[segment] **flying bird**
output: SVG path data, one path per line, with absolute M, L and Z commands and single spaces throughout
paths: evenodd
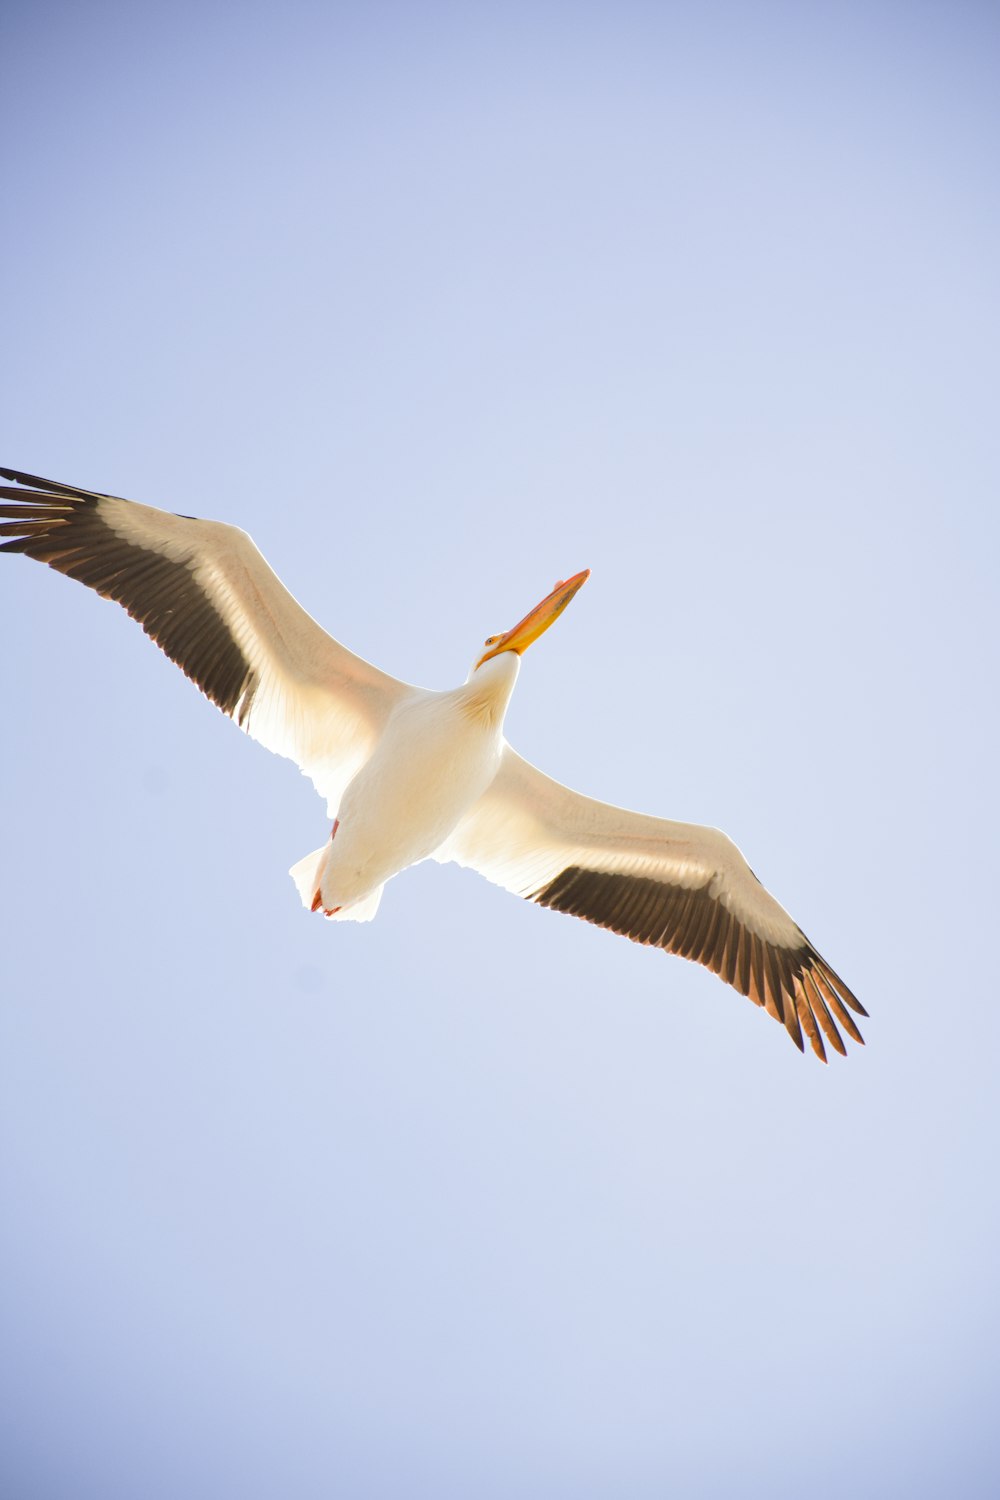
M 117 601 L 217 707 L 268 749 L 295 761 L 327 801 L 333 834 L 289 871 L 307 908 L 334 920 L 368 921 L 376 914 L 386 880 L 424 858 L 470 867 L 509 892 L 703 964 L 782 1023 L 801 1051 L 804 1032 L 817 1056 L 826 1061 L 824 1039 L 846 1056 L 839 1028 L 863 1043 L 850 1011 L 866 1016 L 865 1009 L 754 874 L 733 842 L 718 830 L 639 814 L 588 798 L 558 783 L 520 757 L 504 739 L 503 724 L 524 651 L 557 619 L 590 575 L 587 569 L 561 582 L 517 624 L 478 647 L 466 682 L 445 692 L 413 687 L 378 669 L 331 638 L 294 600 L 244 531 L 3 468 L 0 490 L 0 551 L 25 553 Z

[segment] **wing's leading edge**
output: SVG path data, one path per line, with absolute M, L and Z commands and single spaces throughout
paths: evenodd
M 0 551 L 21 552 L 75 578 L 121 605 L 219 708 L 268 749 L 296 761 L 326 799 L 334 816 L 344 787 L 369 754 L 390 711 L 407 686 L 350 652 L 322 630 L 288 592 L 245 532 L 231 525 L 174 514 L 103 493 L 89 491 L 14 470 L 0 468 L 0 476 L 14 483 L 0 488 Z
M 850 1012 L 867 1014 L 855 996 L 819 954 L 791 918 L 753 874 L 736 845 L 718 830 L 638 814 L 582 796 L 543 774 L 505 745 L 501 768 L 494 782 L 436 857 L 471 867 L 493 882 L 540 905 L 577 916 L 631 938 L 703 964 L 782 1023 L 801 1050 L 804 1030 L 816 1055 L 826 1061 L 823 1037 L 840 1053 L 846 1053 L 837 1022 L 855 1042 L 864 1043 Z

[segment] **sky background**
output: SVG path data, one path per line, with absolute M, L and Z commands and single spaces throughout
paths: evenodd
M 35 0 L 3 9 L 1 463 L 246 527 L 294 593 L 335 636 L 398 676 L 440 688 L 464 679 L 473 650 L 575 569 L 592 568 L 591 582 L 525 662 L 506 726 L 517 749 L 572 786 L 627 806 L 722 827 L 871 1011 L 866 1047 L 823 1068 L 711 974 L 513 899 L 457 867 L 419 866 L 389 885 L 373 926 L 328 925 L 302 911 L 286 869 L 328 834 L 323 805 L 291 765 L 246 742 L 116 608 L 23 558 L 0 558 L 0 818 L 0 1490 L 13 1500 L 413 1499 L 992 1497 L 1000 1490 L 997 1100 L 996 848 L 1000 19 L 992 4 L 438 4 L 61 5 Z

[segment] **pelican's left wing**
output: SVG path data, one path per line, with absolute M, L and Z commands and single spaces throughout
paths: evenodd
M 231 525 L 177 515 L 106 494 L 89 491 L 2 468 L 0 474 L 20 487 L 0 486 L 0 536 L 8 537 L 0 551 L 21 552 L 81 581 L 121 605 L 217 706 L 263 746 L 297 762 L 327 800 L 334 816 L 344 787 L 368 756 L 392 707 L 408 687 L 339 645 L 306 613 L 281 583 L 246 533 Z
M 719 830 L 642 815 L 584 797 L 544 775 L 505 744 L 499 775 L 435 857 L 470 867 L 505 889 L 552 909 L 576 915 L 642 943 L 654 945 L 706 966 L 781 1022 L 801 1050 L 803 1028 L 817 1056 L 826 1061 L 821 1030 L 837 1051 L 846 1053 L 836 1022 L 858 1043 L 864 1042 L 847 1007 L 864 1016 L 867 1012 L 750 869 L 737 847 Z

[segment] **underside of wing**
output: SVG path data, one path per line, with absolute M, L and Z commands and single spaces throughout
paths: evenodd
M 475 869 L 493 882 L 540 905 L 577 916 L 630 938 L 703 964 L 782 1023 L 801 1050 L 804 1030 L 816 1055 L 826 1061 L 823 1035 L 840 1054 L 846 1052 L 837 1023 L 858 1043 L 864 1042 L 850 1013 L 867 1014 L 857 999 L 753 874 L 737 847 L 718 830 L 645 816 L 581 796 L 542 774 L 506 745 L 500 772 L 492 786 L 466 817 L 438 856 Z
M 89 491 L 2 468 L 0 476 L 15 483 L 0 488 L 0 551 L 21 552 L 74 578 L 120 604 L 218 707 L 266 748 L 296 761 L 327 799 L 333 816 L 345 785 L 368 756 L 391 708 L 407 687 L 335 642 L 293 599 L 245 533 L 233 526 L 174 514 L 109 495 Z

